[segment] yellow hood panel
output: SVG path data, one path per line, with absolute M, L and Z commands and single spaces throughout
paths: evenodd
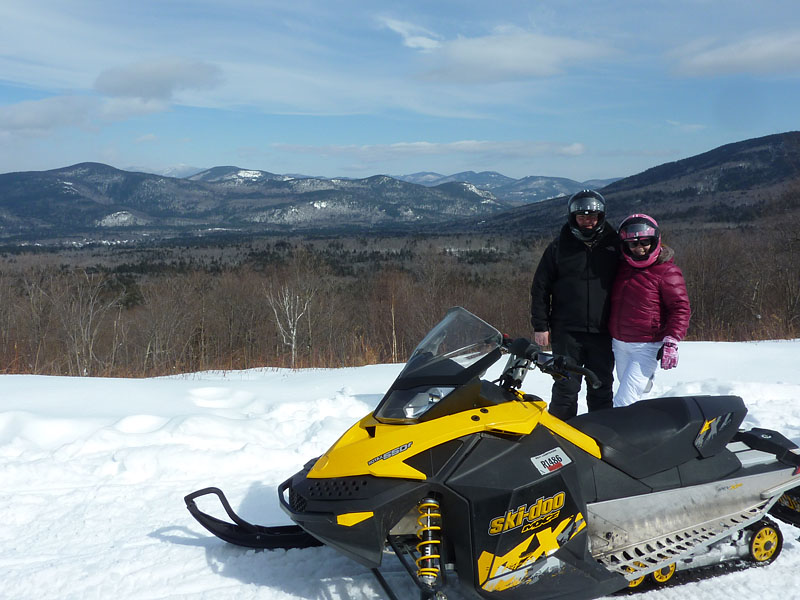
M 547 420 L 546 405 L 542 402 L 509 402 L 468 411 L 413 425 L 381 424 L 370 414 L 353 426 L 320 458 L 308 474 L 307 478 L 330 478 L 365 475 L 422 480 L 426 478 L 425 474 L 404 463 L 405 459 L 446 442 L 470 434 L 490 431 L 521 435 L 529 434 L 539 422 L 544 412 Z M 374 429 L 374 437 L 366 428 Z

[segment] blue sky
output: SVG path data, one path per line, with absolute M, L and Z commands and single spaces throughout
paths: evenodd
M 372 175 L 495 170 L 512 177 L 547 175 L 582 180 L 625 176 L 743 139 L 800 129 L 800 10 L 796 0 L 617 0 L 501 1 L 263 0 L 136 0 L 4 0 L 0 5 L 0 172 L 51 169 L 86 161 L 157 170 L 183 165 L 198 167 L 231 165 L 280 173 L 359 177 Z

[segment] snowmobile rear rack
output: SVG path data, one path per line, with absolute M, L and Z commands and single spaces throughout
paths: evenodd
M 205 528 L 214 535 L 231 544 L 258 549 L 287 549 L 304 548 L 323 545 L 318 540 L 296 525 L 267 527 L 252 524 L 239 517 L 233 510 L 223 492 L 215 487 L 209 487 L 194 492 L 185 496 L 184 500 L 187 508 L 194 518 Z M 214 517 L 200 510 L 195 503 L 196 498 L 211 494 L 217 496 L 225 511 L 233 523 Z

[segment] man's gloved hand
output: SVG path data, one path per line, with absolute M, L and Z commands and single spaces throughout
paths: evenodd
M 656 358 L 661 360 L 661 368 L 666 370 L 676 367 L 678 363 L 678 340 L 670 336 L 666 336 L 663 340 L 663 344 L 659 350 Z

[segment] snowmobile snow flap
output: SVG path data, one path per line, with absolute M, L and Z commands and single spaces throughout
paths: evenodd
M 258 549 L 285 549 L 304 548 L 323 545 L 318 540 L 296 525 L 267 527 L 251 524 L 237 515 L 221 490 L 215 487 L 209 487 L 191 493 L 184 498 L 188 510 L 197 521 L 210 532 L 221 539 L 231 544 Z M 234 523 L 227 522 L 212 516 L 200 510 L 194 501 L 199 497 L 212 494 L 217 496 L 225 511 Z

